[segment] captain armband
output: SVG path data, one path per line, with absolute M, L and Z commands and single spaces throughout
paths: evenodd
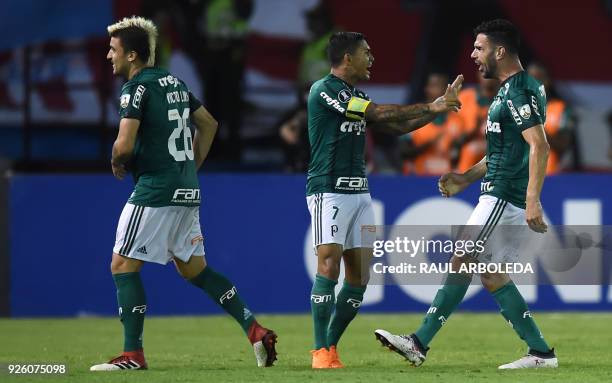
M 353 96 L 350 100 L 347 107 L 346 116 L 352 119 L 363 120 L 365 117 L 365 112 L 367 108 L 372 101 L 361 98 Z

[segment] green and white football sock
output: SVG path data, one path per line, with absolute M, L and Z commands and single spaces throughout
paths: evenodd
M 112 274 L 117 290 L 117 297 L 119 308 L 120 319 L 124 328 L 124 351 L 136 351 L 142 349 L 142 339 L 146 307 L 146 301 L 145 292 L 139 272 L 130 272 L 126 273 Z
M 520 338 L 526 342 L 530 349 L 545 354 L 549 352 L 550 348 L 544 339 L 533 318 L 524 299 L 513 282 L 511 281 L 492 293 L 500 308 L 500 312 L 505 319 L 511 324 L 513 328 Z
M 444 286 L 439 289 L 420 327 L 415 333 L 422 346 L 426 349 L 433 338 L 463 299 L 472 279 L 472 275 L 460 274 L 449 274 L 446 279 Z
M 328 346 L 336 346 L 345 330 L 358 313 L 362 303 L 364 294 L 366 290 L 366 286 L 351 286 L 345 281 L 337 297 L 335 309 L 329 328 L 327 337 L 328 341 Z
M 221 273 L 214 271 L 208 264 L 201 273 L 195 277 L 189 280 L 189 282 L 205 291 L 210 297 L 239 323 L 245 333 L 248 334 L 249 327 L 255 320 L 254 316 L 241 299 L 235 286 L 225 277 Z
M 332 312 L 334 307 L 335 295 L 334 288 L 337 282 L 317 274 L 311 292 L 311 307 L 314 329 L 314 349 L 317 350 L 321 348 L 329 348 L 328 339 L 328 328 Z

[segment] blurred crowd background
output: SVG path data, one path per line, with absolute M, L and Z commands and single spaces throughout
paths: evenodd
M 267 171 L 305 173 L 309 155 L 305 102 L 310 84 L 329 72 L 325 49 L 330 34 L 341 29 L 364 32 L 375 56 L 371 81 L 358 85 L 377 103 L 410 103 L 431 101 L 443 93 L 447 83 L 462 72 L 467 80 L 461 93 L 462 111 L 441 116 L 417 132 L 397 138 L 368 130 L 366 154 L 369 172 L 412 175 L 438 175 L 452 170 L 463 171 L 483 157 L 485 149 L 484 129 L 487 109 L 500 84 L 480 77 L 470 56 L 473 40 L 472 29 L 483 20 L 502 17 L 518 25 L 522 35 L 521 59 L 525 68 L 545 85 L 548 98 L 546 133 L 552 149 L 547 173 L 612 171 L 612 48 L 612 1 L 608 0 L 465 0 L 350 0 L 98 0 L 30 1 L 4 0 L 0 6 L 0 116 L 0 168 L 22 171 L 109 171 L 110 150 L 118 128 L 118 95 L 123 80 L 114 78 L 106 55 L 108 48 L 106 26 L 119 18 L 135 14 L 153 19 L 160 31 L 156 63 L 184 80 L 220 123 L 217 139 L 205 168 L 212 171 Z

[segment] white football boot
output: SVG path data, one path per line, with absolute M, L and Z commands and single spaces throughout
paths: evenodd
M 558 368 L 558 362 L 557 358 L 554 353 L 554 350 L 551 350 L 550 355 L 551 356 L 543 357 L 540 353 L 532 352 L 531 349 L 527 355 L 513 362 L 499 366 L 498 369 L 514 369 L 537 368 Z M 533 355 L 535 354 L 539 354 L 541 355 Z
M 399 354 L 415 367 L 420 366 L 425 361 L 426 355 L 426 350 L 423 352 L 411 335 L 395 335 L 383 329 L 378 329 L 374 332 L 376 337 L 382 344 L 382 345 Z

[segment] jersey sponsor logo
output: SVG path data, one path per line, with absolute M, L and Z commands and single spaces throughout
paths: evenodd
M 497 133 L 501 133 L 501 128 L 499 122 L 492 122 L 489 120 L 487 120 L 487 124 L 486 129 L 487 132 Z
M 486 193 L 491 192 L 494 188 L 494 186 L 491 181 L 487 181 L 489 182 L 481 182 L 481 188 L 480 186 L 481 192 L 482 193 Z
M 353 298 L 349 298 L 346 302 L 352 305 L 353 308 L 359 308 L 361 306 L 362 302 L 362 301 Z
M 540 116 L 540 113 L 538 107 L 537 101 L 535 97 L 535 96 L 532 95 L 531 98 L 531 104 L 533 108 L 536 115 Z
M 447 319 L 445 316 L 439 316 L 438 319 L 441 323 L 441 325 L 444 325 L 446 323 Z
M 132 105 L 134 108 L 139 109 L 143 94 L 145 93 L 146 89 L 143 85 L 139 85 L 137 88 L 132 101 Z
M 437 311 L 437 307 L 430 307 L 427 312 L 427 314 L 435 314 Z
M 518 113 L 511 100 L 507 100 L 507 105 L 510 111 L 513 118 L 517 125 L 522 125 L 522 121 Z
M 125 94 L 121 96 L 120 101 L 120 107 L 122 108 L 126 108 L 129 104 L 130 98 L 130 94 Z
M 363 191 L 367 191 L 368 187 L 368 181 L 366 177 L 338 177 L 336 183 L 335 188 L 340 190 Z
M 361 120 L 363 121 L 347 121 L 343 122 L 340 126 L 340 131 L 344 133 L 354 133 L 359 136 L 360 134 L 365 133 L 366 125 L 366 121 Z
M 318 295 L 312 294 L 311 296 L 311 300 L 316 304 L 323 303 L 331 301 L 332 296 L 330 295 L 332 294 L 326 295 Z
M 236 295 L 237 291 L 235 286 L 233 286 L 233 287 L 222 295 L 219 300 L 220 304 L 223 305 L 224 301 L 227 301 L 231 299 Z
M 136 252 L 141 253 L 146 255 L 148 254 L 146 248 L 146 246 L 142 245 L 144 246 L 139 247 L 136 251 Z
M 531 109 L 529 105 L 527 104 L 523 104 L 519 109 L 519 113 L 522 118 L 526 120 L 530 118 L 531 116 Z
M 532 318 L 532 315 L 530 311 L 528 310 L 529 311 L 525 311 L 523 314 L 523 318 L 527 318 L 528 317 Z
M 342 113 L 345 113 L 346 109 L 345 108 L 341 106 L 339 101 L 331 97 L 325 92 L 321 92 L 320 95 L 327 104 L 331 106 L 338 111 Z
M 347 89 L 342 89 L 338 94 L 338 99 L 339 101 L 344 103 L 348 102 L 351 98 L 352 96 L 351 92 Z
M 165 87 L 171 85 L 175 87 L 179 85 L 180 81 L 179 79 L 171 75 L 167 75 L 169 76 L 163 77 L 158 79 L 160 86 Z
M 180 189 L 175 189 L 173 197 L 171 202 L 178 203 L 198 203 L 200 200 L 200 189 L 192 189 L 178 188 Z

